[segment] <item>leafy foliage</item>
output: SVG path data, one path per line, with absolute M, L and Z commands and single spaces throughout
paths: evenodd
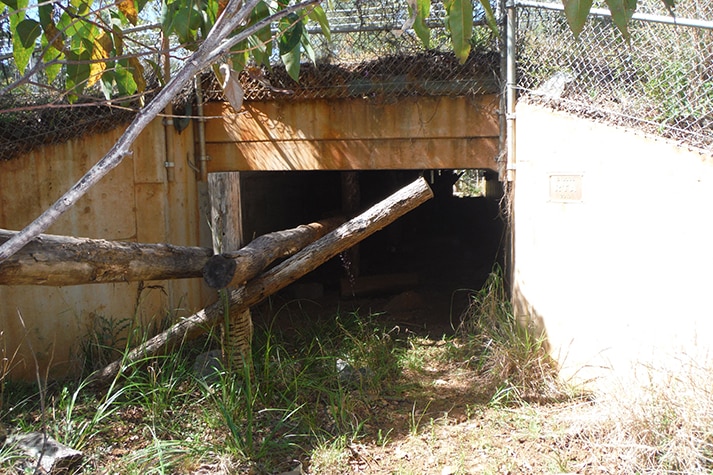
M 474 33 L 473 27 L 474 11 L 472 0 L 444 0 L 444 4 L 447 13 L 446 27 L 450 33 L 454 53 L 461 63 L 465 62 L 470 52 L 472 38 Z M 586 22 L 593 4 L 593 0 L 562 0 L 568 24 L 575 37 L 579 36 Z M 610 10 L 613 21 L 622 34 L 624 38 L 628 40 L 630 35 L 628 25 L 636 9 L 636 0 L 605 0 Z M 430 4 L 428 0 L 417 0 L 417 16 L 414 25 L 414 30 L 427 49 L 429 42 L 425 20 L 429 13 Z M 479 0 L 484 13 L 486 22 L 494 32 L 498 32 L 498 25 L 490 0 Z M 673 15 L 676 0 L 662 0 L 669 12 Z
M 84 0 L 58 0 L 50 2 L 31 2 L 27 0 L 0 0 L 0 7 L 8 18 L 16 67 L 27 78 L 44 69 L 48 82 L 53 82 L 63 71 L 64 85 L 69 101 L 74 103 L 85 90 L 98 84 L 107 100 L 113 96 L 128 97 L 146 92 L 147 67 L 151 69 L 162 84 L 169 79 L 161 76 L 161 68 L 150 56 L 159 51 L 156 46 L 137 36 L 136 31 L 148 28 L 147 23 L 158 16 L 162 37 L 171 38 L 170 50 L 160 52 L 173 55 L 183 50 L 194 51 L 207 36 L 228 3 L 221 0 L 161 0 L 159 14 L 146 11 L 147 0 L 122 0 L 114 4 Z M 234 70 L 242 70 L 251 58 L 257 65 L 269 65 L 272 55 L 273 27 L 279 28 L 279 52 L 292 77 L 296 79 L 302 54 L 314 59 L 307 37 L 305 25 L 312 18 L 329 34 L 326 14 L 320 6 L 313 6 L 293 13 L 275 23 L 270 21 L 271 16 L 289 6 L 288 1 L 274 2 L 260 1 L 253 10 L 249 21 L 232 34 L 263 24 L 261 29 L 231 50 Z M 39 51 L 41 60 L 32 65 L 31 57 Z
M 637 0 L 605 0 L 606 3 L 611 13 L 613 21 L 622 34 L 624 38 L 628 40 L 630 36 L 628 27 L 637 5 Z M 586 21 L 592 6 L 592 0 L 562 0 L 564 5 L 565 13 L 570 28 L 576 37 L 579 36 Z M 665 6 L 672 15 L 674 14 L 675 0 L 662 0 Z
M 161 51 L 172 54 L 183 50 L 194 51 L 208 34 L 227 5 L 227 0 L 160 0 L 160 14 L 147 13 L 147 0 L 121 0 L 114 4 L 84 0 L 57 0 L 49 2 L 30 0 L 0 0 L 0 7 L 4 6 L 5 17 L 9 22 L 13 54 L 18 70 L 28 78 L 33 72 L 43 70 L 49 83 L 60 77 L 64 78 L 63 86 L 71 103 L 76 101 L 85 89 L 98 85 L 107 99 L 113 96 L 128 97 L 146 92 L 147 68 L 151 69 L 162 84 L 169 79 L 161 76 L 161 67 L 148 55 L 157 51 L 155 47 L 135 38 L 134 32 L 150 19 L 159 18 L 162 36 L 174 39 L 169 51 Z M 254 34 L 231 49 L 230 54 L 233 69 L 238 72 L 251 63 L 270 68 L 270 63 L 279 57 L 293 80 L 298 79 L 302 59 L 316 60 L 306 27 L 308 21 L 313 21 L 321 27 L 328 42 L 330 38 L 328 15 L 321 6 L 313 6 L 271 22 L 271 16 L 289 6 L 290 0 L 260 1 L 254 8 L 247 23 L 241 26 L 240 30 L 261 26 Z M 463 63 L 470 53 L 474 33 L 473 22 L 477 14 L 472 0 L 442 0 L 446 13 L 446 25 L 456 57 Z M 408 0 L 407 6 L 413 19 L 412 28 L 427 49 L 430 43 L 430 32 L 427 21 L 432 10 L 430 0 Z M 569 27 L 576 37 L 581 33 L 594 0 L 562 0 Z M 629 37 L 628 24 L 636 8 L 636 0 L 606 0 L 614 22 L 625 38 Z M 486 21 L 493 31 L 499 30 L 490 0 L 478 0 Z M 676 0 L 662 0 L 672 14 Z M 39 48 L 41 60 L 32 65 L 32 56 Z M 277 31 L 277 51 L 273 51 L 273 31 Z

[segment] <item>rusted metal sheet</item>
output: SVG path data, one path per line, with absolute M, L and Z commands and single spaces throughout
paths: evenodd
M 206 114 L 214 118 L 207 122 L 207 151 L 210 156 L 209 171 L 251 170 L 332 170 L 428 168 L 496 168 L 498 125 L 498 97 L 493 95 L 474 97 L 406 98 L 393 103 L 381 104 L 361 99 L 282 102 L 251 102 L 237 114 L 226 103 L 207 104 Z

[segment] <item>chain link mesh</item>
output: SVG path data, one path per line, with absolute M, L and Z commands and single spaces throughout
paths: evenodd
M 470 95 L 498 91 L 499 57 L 497 51 L 497 40 L 484 23 L 482 11 L 475 11 L 476 32 L 471 55 L 463 65 L 459 64 L 451 50 L 450 39 L 445 29 L 442 2 L 435 2 L 428 22 L 431 29 L 431 47 L 427 51 L 412 30 L 398 33 L 408 16 L 407 2 L 403 0 L 335 0 L 327 11 L 332 32 L 330 41 L 323 35 L 317 24 L 307 24 L 316 62 L 303 62 L 298 83 L 294 82 L 279 64 L 275 53 L 272 68 L 262 68 L 258 79 L 244 71 L 240 76 L 246 93 L 245 100 L 294 100 L 319 98 L 332 99 L 351 97 L 367 98 L 377 102 L 390 102 L 399 97 L 419 95 Z M 14 88 L 0 98 L 0 160 L 9 159 L 40 145 L 65 141 L 85 133 L 106 130 L 131 119 L 140 106 L 137 98 L 117 98 L 107 102 L 97 86 L 86 91 L 76 104 L 68 104 L 60 83 L 47 84 L 41 71 L 19 87 Z M 0 90 L 20 78 L 12 57 L 8 25 L 0 17 Z M 141 59 L 147 72 L 154 72 L 147 60 L 161 64 L 158 48 L 145 46 L 161 44 L 158 30 L 144 27 L 135 32 L 136 55 L 141 49 L 145 54 Z M 222 100 L 222 92 L 212 74 L 204 74 L 202 81 L 205 100 Z M 186 107 L 196 100 L 190 87 L 179 98 L 175 108 L 177 113 L 195 111 L 195 107 Z M 158 82 L 155 76 L 147 78 L 146 100 L 156 93 Z M 182 52 L 175 44 L 173 69 L 180 66 Z
M 327 39 L 316 24 L 309 24 L 310 42 L 315 51 L 315 63 L 302 63 L 299 82 L 292 81 L 282 65 L 260 71 L 260 76 L 268 82 L 255 80 L 254 73 L 242 72 L 241 79 L 245 92 L 245 100 L 268 100 L 333 99 L 357 97 L 371 99 L 377 102 L 390 102 L 399 97 L 424 95 L 437 96 L 454 96 L 499 92 L 499 56 L 496 37 L 485 24 L 482 11 L 476 11 L 473 49 L 465 64 L 460 64 L 453 53 L 444 24 L 445 12 L 440 2 L 434 3 L 427 23 L 431 29 L 429 50 L 425 49 L 421 41 L 412 30 L 399 32 L 409 13 L 403 0 L 380 0 L 333 1 L 333 7 L 328 13 L 332 38 Z M 221 99 L 221 92 L 215 80 L 206 83 L 208 99 Z
M 707 149 L 713 148 L 713 28 L 713 22 L 699 21 L 686 22 L 687 19 L 700 20 L 713 18 L 713 5 L 707 0 L 693 0 L 677 6 L 678 25 L 633 19 L 630 28 L 630 45 L 626 42 L 607 16 L 590 16 L 577 42 L 569 30 L 563 12 L 552 7 L 518 5 L 518 87 L 528 100 L 543 102 L 593 118 L 636 128 L 675 139 L 692 146 Z M 672 19 L 659 0 L 641 2 L 636 12 L 654 15 L 660 22 Z M 701 27 L 684 26 L 685 23 L 700 23 Z

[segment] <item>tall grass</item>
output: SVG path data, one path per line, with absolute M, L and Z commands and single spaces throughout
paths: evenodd
M 680 357 L 676 369 L 646 367 L 650 379 L 642 384 L 633 384 L 629 382 L 602 392 L 593 404 L 572 416 L 573 433 L 590 449 L 592 462 L 607 467 L 618 473 L 672 473 L 701 474 L 713 472 L 713 388 L 710 383 L 713 378 L 713 366 L 708 362 L 704 363 L 685 357 Z
M 291 469 L 295 460 L 311 452 L 316 467 L 345 464 L 345 458 L 336 453 L 369 436 L 382 445 L 396 434 L 389 428 L 371 424 L 374 401 L 392 395 L 403 398 L 403 365 L 428 362 L 434 354 L 417 354 L 423 346 L 412 336 L 384 326 L 379 315 L 337 311 L 331 318 L 317 319 L 299 305 L 286 306 L 274 317 L 301 323 L 290 327 L 256 326 L 251 365 L 240 368 L 217 368 L 214 377 L 205 378 L 193 372 L 194 357 L 219 342 L 214 336 L 175 349 L 169 354 L 127 363 L 108 387 L 97 390 L 85 379 L 56 383 L 48 389 L 44 409 L 27 401 L 13 403 L 20 409 L 5 419 L 24 430 L 38 430 L 38 414 L 42 412 L 48 435 L 75 448 L 93 451 L 100 446 L 120 446 L 127 442 L 133 450 L 109 462 L 89 457 L 85 470 L 125 473 L 173 473 L 190 470 L 190 465 L 207 460 L 230 460 L 229 467 L 253 464 L 263 471 Z M 541 382 L 547 371 L 535 375 L 535 368 L 551 370 L 540 341 L 518 327 L 508 306 L 500 278 L 495 274 L 485 289 L 476 295 L 457 336 L 467 344 L 450 341 L 440 347 L 448 354 L 437 357 L 443 359 L 464 358 L 475 363 L 472 369 L 492 374 L 494 401 L 502 403 L 525 399 L 541 386 L 532 386 L 528 378 L 537 376 Z M 83 346 L 87 363 L 104 364 L 117 355 L 116 345 L 129 349 L 149 336 L 143 331 L 125 326 L 125 322 L 100 318 Z M 429 401 L 412 404 L 408 430 L 417 432 L 423 420 L 431 420 Z M 0 461 L 0 472 L 14 463 L 8 456 Z
M 548 402 L 565 399 L 569 396 L 567 389 L 559 380 L 557 364 L 547 352 L 545 337 L 530 325 L 528 321 L 516 317 L 507 294 L 500 269 L 496 266 L 481 289 L 473 295 L 469 306 L 462 318 L 457 334 L 468 343 L 467 347 L 472 354 L 471 361 L 489 377 L 489 383 L 492 387 L 491 404 L 504 404 L 524 402 Z

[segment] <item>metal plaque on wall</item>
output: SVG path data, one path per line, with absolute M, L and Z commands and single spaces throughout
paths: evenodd
M 553 202 L 578 203 L 582 201 L 582 181 L 583 176 L 580 174 L 549 174 L 549 200 Z

